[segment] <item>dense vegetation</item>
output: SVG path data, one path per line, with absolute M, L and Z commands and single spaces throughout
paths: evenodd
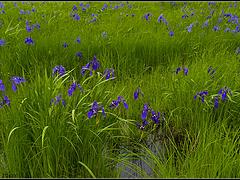
M 239 2 L 106 2 L 0 2 L 0 100 L 0 177 L 22 177 L 103 178 L 139 177 L 144 178 L 188 177 L 195 178 L 205 177 L 212 178 L 240 177 L 239 135 L 240 99 L 240 41 L 239 6 Z

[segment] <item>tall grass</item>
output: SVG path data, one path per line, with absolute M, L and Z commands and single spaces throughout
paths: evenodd
M 16 8 L 12 2 L 3 2 L 5 13 L 0 14 L 0 19 L 3 24 L 0 28 L 0 39 L 4 39 L 7 43 L 0 47 L 0 78 L 6 86 L 6 91 L 1 95 L 7 95 L 11 101 L 10 107 L 5 105 L 1 108 L 0 125 L 1 134 L 0 147 L 0 177 L 21 177 L 101 178 L 140 177 L 151 178 L 167 178 L 171 177 L 186 178 L 212 178 L 239 177 L 239 97 L 239 56 L 236 52 L 240 38 L 239 33 L 223 32 L 228 26 L 232 31 L 237 25 L 228 21 L 221 11 L 238 15 L 238 4 L 234 7 L 235 2 L 218 2 L 214 5 L 210 5 L 206 2 L 176 2 L 176 4 L 168 2 L 84 2 L 85 12 L 78 2 L 17 2 Z M 141 123 L 142 107 L 147 102 L 153 109 L 165 114 L 165 121 L 155 126 L 152 121 L 142 130 L 137 128 L 136 123 Z M 81 68 L 91 60 L 95 54 L 101 66 L 92 76 L 80 74 Z M 214 108 L 214 98 L 225 85 L 232 90 L 232 95 L 228 94 L 228 99 L 224 102 L 220 100 L 218 109 Z M 99 110 L 96 117 L 89 119 L 87 114 L 94 101 L 105 107 L 106 119 Z M 109 104 L 119 96 L 124 96 L 130 108 L 125 109 L 121 103 L 117 109 L 110 109 Z M 12 92 L 10 78 L 14 75 L 24 77 L 27 81 L 19 85 L 16 92 Z M 67 95 L 68 88 L 74 80 L 83 87 L 83 92 L 77 89 L 71 97 Z M 52 69 L 57 65 L 63 65 L 66 69 L 65 76 L 52 75 Z M 194 94 L 204 90 L 209 90 L 204 103 L 199 99 L 194 100 Z M 105 68 L 114 68 L 115 78 L 107 80 L 103 74 Z M 40 23 L 40 29 L 34 28 L 32 32 L 26 32 L 26 19 L 31 24 Z M 71 16 L 73 5 L 77 5 L 80 21 L 74 20 Z M 59 94 L 66 102 L 66 106 L 60 103 L 55 105 L 50 103 Z M 139 86 L 144 94 L 135 101 L 132 94 Z M 176 74 L 176 67 L 186 67 L 190 70 L 187 76 L 182 72 Z M 156 21 L 161 13 L 167 21 L 169 26 Z M 214 11 L 207 27 L 201 27 L 213 9 Z M 28 45 L 24 43 L 25 38 L 31 36 L 35 45 Z M 213 76 L 207 72 L 211 65 L 216 71 Z M 187 27 L 193 22 L 192 32 L 187 32 Z M 30 14 L 20 14 L 20 10 L 31 11 Z M 151 12 L 148 21 L 142 16 Z M 212 30 L 215 25 L 219 25 L 220 31 Z M 82 52 L 83 57 L 77 57 L 76 52 Z M 104 10 L 100 10 L 105 3 L 109 6 Z M 186 12 L 189 17 L 185 19 L 181 18 Z M 173 36 L 168 35 L 170 30 L 174 32 Z M 97 21 L 89 23 L 95 16 Z M 76 42 L 78 36 L 81 40 L 80 44 Z M 69 47 L 62 47 L 66 41 Z M 91 5 L 88 9 L 85 4 Z M 218 23 L 220 17 L 223 21 Z M 33 7 L 36 11 L 32 12 Z

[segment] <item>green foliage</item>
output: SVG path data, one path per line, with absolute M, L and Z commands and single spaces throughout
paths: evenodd
M 0 177 L 27 178 L 104 178 L 138 177 L 145 178 L 233 178 L 240 177 L 239 156 L 239 111 L 240 105 L 239 72 L 240 62 L 235 50 L 239 47 L 240 33 L 223 32 L 228 27 L 232 30 L 236 28 L 236 24 L 227 22 L 228 18 L 221 16 L 222 11 L 238 15 L 239 7 L 228 7 L 235 2 L 218 2 L 214 5 L 210 5 L 206 2 L 178 2 L 174 5 L 169 2 L 123 2 L 123 8 L 120 2 L 83 2 L 84 6 L 89 3 L 90 7 L 83 12 L 78 2 L 17 2 L 17 7 L 11 2 L 4 2 L 5 13 L 0 14 L 0 38 L 5 40 L 6 44 L 0 47 L 0 78 L 4 83 L 6 90 L 2 95 L 7 95 L 11 101 L 11 105 L 0 108 L 0 128 L 1 132 L 0 147 Z M 141 131 L 135 124 L 142 123 L 141 114 L 144 103 L 149 103 L 153 109 L 165 114 L 165 119 L 158 126 L 148 117 L 149 124 Z M 90 61 L 95 54 L 100 63 L 100 68 L 90 76 L 88 71 L 83 77 L 80 69 Z M 232 90 L 232 95 L 228 94 L 226 101 L 219 100 L 219 107 L 214 109 L 214 99 L 220 89 L 226 86 Z M 87 115 L 94 101 L 105 107 L 106 119 L 102 115 L 102 109 L 90 120 Z M 19 85 L 16 92 L 11 91 L 11 76 L 23 76 L 27 81 Z M 121 104 L 115 109 L 110 109 L 109 104 L 122 95 L 129 105 L 128 111 Z M 57 65 L 63 65 L 66 69 L 66 75 L 52 75 L 52 69 Z M 72 96 L 68 96 L 68 90 L 73 81 L 83 86 L 83 91 L 77 88 Z M 116 77 L 107 80 L 103 74 L 105 68 L 114 68 Z M 194 100 L 196 93 L 205 90 L 209 90 L 204 103 L 198 98 Z M 40 23 L 40 29 L 35 28 L 30 33 L 26 31 L 26 19 L 31 24 Z M 67 102 L 65 107 L 61 102 L 56 105 L 50 101 L 59 95 Z M 144 94 L 135 101 L 132 94 L 139 86 Z M 71 14 L 74 3 L 78 9 L 79 21 L 74 20 Z M 186 67 L 190 70 L 187 76 L 181 71 L 176 75 L 176 67 Z M 207 28 L 202 26 L 212 10 L 215 10 Z M 168 26 L 156 21 L 162 13 L 168 22 Z M 29 35 L 34 41 L 34 45 L 28 45 L 23 42 Z M 37 10 L 28 14 L 19 14 L 20 9 L 27 11 L 33 8 Z M 211 65 L 216 71 L 211 76 L 207 70 Z M 143 16 L 147 13 L 152 13 L 148 22 Z M 193 23 L 192 32 L 188 32 L 186 27 Z M 213 28 L 217 23 L 221 30 L 214 32 Z M 93 18 L 92 13 L 97 14 L 95 22 L 89 23 Z M 76 52 L 82 52 L 83 58 L 76 57 Z M 173 37 L 169 36 L 170 29 L 174 32 Z M 189 18 L 181 19 L 186 12 Z M 108 5 L 107 9 L 101 10 L 104 4 Z M 78 36 L 81 40 L 80 44 L 76 42 Z M 63 47 L 65 41 L 69 46 Z M 113 9 L 117 4 L 119 9 Z M 223 19 L 218 23 L 219 17 Z

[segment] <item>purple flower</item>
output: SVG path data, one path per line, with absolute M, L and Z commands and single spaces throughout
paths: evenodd
M 184 67 L 184 75 L 188 75 L 188 68 Z
M 63 96 L 60 95 L 56 96 L 53 100 L 52 98 L 50 104 L 51 106 L 53 102 L 55 104 L 53 105 L 57 105 L 59 102 L 62 102 L 62 104 L 65 108 L 66 104 L 66 101 L 61 97 Z
M 27 37 L 25 40 L 25 44 L 32 45 L 30 44 L 34 44 L 34 42 L 31 37 Z
M 176 74 L 178 74 L 181 70 L 181 68 L 179 66 L 176 70 Z
M 222 101 L 224 101 L 228 98 L 227 97 L 228 92 L 231 96 L 232 94 L 231 89 L 227 87 L 223 87 L 225 88 L 222 88 L 219 90 L 218 95 L 221 95 L 222 97 Z
M 158 20 L 156 21 L 160 22 L 158 23 L 163 22 L 167 25 L 168 25 L 168 23 L 164 17 L 163 18 L 163 14 L 161 14 L 158 18 Z
M 5 40 L 1 39 L 0 40 L 0 46 L 4 46 L 5 44 Z
M 97 70 L 100 66 L 100 64 L 95 55 L 94 56 L 92 62 L 92 68 L 93 70 Z
M 218 18 L 218 23 L 221 23 L 222 22 L 222 18 Z
M 225 101 L 226 100 L 227 92 L 225 90 L 222 94 L 222 100 Z
M 160 112 L 156 113 L 155 111 L 152 111 L 152 114 L 151 119 L 156 123 L 154 124 L 159 124 L 160 120 L 159 122 L 160 115 Z
M 65 41 L 63 45 L 64 48 L 68 47 L 68 45 Z
M 145 126 L 149 124 L 149 122 L 145 120 L 144 121 L 143 119 L 142 124 L 141 126 L 139 123 L 136 124 L 137 126 L 140 130 L 144 130 Z
M 224 32 L 228 32 L 232 30 L 231 29 L 227 27 L 224 31 Z
M 112 109 L 114 109 L 118 107 L 121 102 L 122 102 L 125 108 L 128 109 L 128 105 L 126 101 L 122 96 L 118 96 L 118 99 L 117 100 L 113 100 L 110 105 L 109 107 Z
M 192 31 L 193 23 L 191 24 L 187 27 L 187 31 L 190 33 Z
M 111 69 L 106 69 L 103 74 L 105 77 L 106 75 L 106 80 L 110 78 L 111 78 L 111 75 L 113 79 L 114 77 L 114 69 L 110 68 Z
M 134 93 L 134 100 L 137 100 L 139 96 L 139 94 L 140 92 L 143 97 L 144 95 L 141 90 L 139 86 L 136 91 Z
M 107 10 L 107 4 L 105 3 L 102 8 L 102 10 L 103 12 L 106 8 Z
M 126 101 L 124 100 L 122 101 L 125 108 L 126 109 L 128 109 L 128 105 Z
M 10 101 L 8 97 L 9 96 L 4 96 L 3 100 L 3 104 L 5 104 L 9 106 L 10 106 Z
M 10 101 L 8 97 L 9 96 L 5 96 L 4 95 L 3 100 L 4 101 L 0 102 L 0 108 L 1 108 L 5 105 L 11 106 L 10 105 Z
M 185 13 L 182 17 L 182 19 L 184 19 L 188 17 L 187 13 L 186 15 Z
M 0 4 L 0 8 L 4 8 L 4 5 L 1 1 Z
M 219 105 L 219 100 L 217 95 L 214 99 L 214 108 L 216 108 L 217 109 Z
M 102 108 L 102 114 L 104 117 L 105 118 L 106 118 L 106 114 L 103 106 Z
M 89 70 L 90 71 L 90 75 L 92 75 L 92 71 L 94 70 L 95 72 L 98 68 L 99 70 L 100 64 L 95 55 L 94 54 L 93 60 L 90 62 L 85 65 L 87 66 L 83 66 L 81 70 L 81 74 L 84 75 L 86 70 Z
M 0 78 L 0 91 L 5 91 L 5 87 L 2 80 Z
M 32 8 L 32 12 L 36 12 L 36 9 L 34 8 Z
M 207 27 L 209 22 L 207 19 L 202 26 L 202 28 Z
M 194 97 L 195 101 L 197 98 L 197 97 L 201 98 L 202 103 L 204 103 L 204 99 L 207 94 L 208 96 L 208 91 L 201 91 L 197 93 L 196 94 Z
M 80 37 L 77 37 L 76 42 L 79 43 L 81 42 Z
M 163 14 L 162 14 L 158 17 L 157 21 L 160 23 L 164 17 L 163 18 Z
M 213 29 L 214 31 L 218 31 L 219 30 L 219 26 L 214 26 Z
M 21 9 L 19 13 L 21 14 L 25 14 L 24 10 Z
M 147 118 L 148 112 L 150 109 L 148 104 L 144 104 L 141 117 L 143 121 L 144 120 Z
M 80 16 L 78 14 L 74 14 L 73 16 L 74 20 L 78 20 L 76 21 L 80 20 Z
M 76 55 L 77 57 L 82 58 L 82 53 L 81 52 L 77 52 Z
M 150 16 L 152 15 L 149 13 L 148 13 L 144 15 L 144 18 L 148 21 Z
M 91 23 L 96 21 L 97 20 L 95 16 L 90 22 Z
M 119 103 L 119 101 L 117 100 L 113 100 L 110 105 L 109 107 L 112 109 L 113 109 L 117 107 L 118 107 Z
M 33 23 L 32 28 L 34 28 L 40 29 L 40 24 L 38 23 L 34 24 Z
M 74 5 L 72 9 L 72 11 L 76 11 L 75 10 L 77 11 L 78 9 L 76 5 Z
M 27 25 L 26 26 L 26 30 L 27 32 L 31 32 L 32 30 L 31 26 Z
M 211 5 L 216 5 L 216 2 L 212 1 L 214 2 L 208 2 L 209 7 Z
M 75 91 L 77 87 L 82 91 L 82 88 L 79 83 L 78 85 L 75 81 L 74 84 L 73 82 L 68 90 L 68 96 L 72 96 L 73 92 Z
M 228 13 L 224 14 L 224 17 L 232 17 L 232 14 L 231 13 Z
M 24 82 L 26 82 L 26 80 L 24 78 L 16 76 L 14 76 L 11 78 L 12 84 L 12 90 L 15 91 L 17 90 L 17 86 L 15 86 Z
M 169 34 L 171 37 L 175 34 L 174 33 L 173 31 L 170 31 Z
M 102 109 L 102 114 L 105 118 L 106 116 L 103 106 L 102 107 L 98 105 L 99 104 L 95 101 L 94 101 L 91 108 L 88 112 L 87 115 L 89 119 L 93 117 L 94 116 L 96 116 L 99 110 Z
M 58 65 L 54 67 L 53 70 L 53 74 L 52 74 L 54 77 L 55 73 L 57 73 L 61 76 L 63 76 L 65 73 L 65 69 L 62 65 Z
M 90 63 L 92 62 L 88 63 L 84 66 L 83 66 L 81 70 L 81 74 L 84 75 L 87 69 L 88 70 L 90 71 L 90 75 L 92 75 L 92 71 L 90 67 L 92 63 Z

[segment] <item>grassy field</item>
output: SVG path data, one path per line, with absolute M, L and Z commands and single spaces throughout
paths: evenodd
M 0 133 L 0 177 L 5 178 L 126 178 L 235 178 L 240 177 L 240 125 L 240 26 L 238 19 L 240 6 L 238 2 L 88 2 L 25 2 L 0 2 Z

